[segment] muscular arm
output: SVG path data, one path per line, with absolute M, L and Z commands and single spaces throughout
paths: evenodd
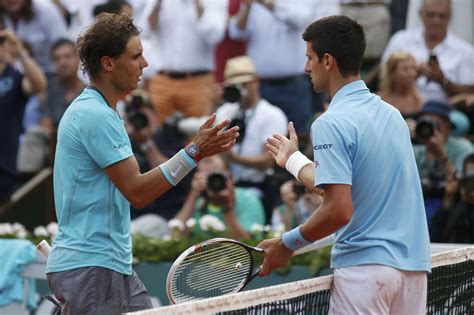
M 106 168 L 105 171 L 115 185 L 127 199 L 136 208 L 142 208 L 149 203 L 161 195 L 172 187 L 163 175 L 160 169 L 156 167 L 149 171 L 143 174 L 140 173 L 139 167 L 135 157 L 130 157 Z

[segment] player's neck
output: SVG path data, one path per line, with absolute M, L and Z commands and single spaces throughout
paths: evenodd
M 336 93 L 343 87 L 346 85 L 355 81 L 361 80 L 361 79 L 359 74 L 355 75 L 350 75 L 346 77 L 338 76 L 332 78 L 329 83 L 329 93 L 331 98 L 333 98 Z
M 112 107 L 115 111 L 116 109 L 117 103 L 122 96 L 123 96 L 124 92 L 122 91 L 117 90 L 110 82 L 107 82 L 103 80 L 97 79 L 92 79 L 89 85 L 94 88 L 100 91 L 100 92 L 105 99 L 111 108 Z

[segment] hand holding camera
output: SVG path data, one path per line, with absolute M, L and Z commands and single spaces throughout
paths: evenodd
M 235 209 L 235 192 L 232 180 L 222 173 L 215 172 L 208 175 L 207 178 L 206 192 L 209 199 L 213 202 L 219 205 L 224 208 L 224 212 L 231 211 Z

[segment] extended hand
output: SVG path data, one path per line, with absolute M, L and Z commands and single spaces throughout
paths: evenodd
M 276 134 L 272 137 L 267 139 L 266 147 L 268 152 L 280 167 L 285 168 L 287 161 L 291 154 L 292 154 L 298 150 L 298 140 L 295 129 L 292 122 L 289 122 L 288 127 L 289 139 L 284 136 L 280 134 Z
M 239 135 L 238 130 L 240 129 L 236 126 L 225 131 L 221 130 L 230 124 L 230 119 L 226 119 L 218 123 L 216 126 L 212 127 L 213 123 L 214 123 L 216 118 L 215 112 L 200 128 L 197 135 L 192 142 L 200 149 L 200 154 L 204 157 L 210 156 L 229 150 L 235 143 Z

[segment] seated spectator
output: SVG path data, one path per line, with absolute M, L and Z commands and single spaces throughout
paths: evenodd
M 54 64 L 56 77 L 49 85 L 47 89 L 46 96 L 42 110 L 41 125 L 50 136 L 51 140 L 51 151 L 54 155 L 54 151 L 56 140 L 56 132 L 61 118 L 70 104 L 83 90 L 86 86 L 78 76 L 78 72 L 80 61 L 75 49 L 75 43 L 68 39 L 62 38 L 55 42 L 52 46 L 51 53 Z
M 206 214 L 213 215 L 217 217 L 224 222 L 230 233 L 232 238 L 241 239 L 248 237 L 253 224 L 265 225 L 265 220 L 264 211 L 261 202 L 255 195 L 245 188 L 234 187 L 231 175 L 222 157 L 218 156 L 214 156 L 201 160 L 197 168 L 197 172 L 193 175 L 191 190 L 184 205 L 175 218 L 185 222 L 192 217 L 198 219 Z
M 287 231 L 292 229 L 307 221 L 307 220 L 318 207 L 322 204 L 323 198 L 321 195 L 307 191 L 305 187 L 294 180 L 289 180 L 280 186 L 280 195 L 283 203 L 274 209 L 271 221 L 272 229 L 276 231 L 280 231 L 283 224 L 284 230 Z
M 17 182 L 17 163 L 16 159 L 19 145 L 19 137 L 22 131 L 22 124 L 25 107 L 29 96 L 39 93 L 46 87 L 46 79 L 38 64 L 33 59 L 24 48 L 20 40 L 9 30 L 0 30 L 0 88 L 0 131 L 2 147 L 0 151 L 0 204 L 7 200 Z M 9 61 L 12 60 L 19 60 L 23 68 L 23 73 L 13 66 Z
M 237 186 L 251 188 L 257 195 L 263 199 L 268 220 L 275 205 L 264 203 L 271 201 L 271 195 L 266 195 L 266 175 L 274 165 L 274 161 L 267 153 L 265 147 L 266 139 L 276 133 L 287 134 L 287 118 L 281 109 L 271 104 L 260 96 L 259 87 L 259 82 L 254 65 L 250 58 L 245 56 L 228 59 L 224 73 L 225 79 L 224 104 L 219 107 L 216 112 L 218 120 L 228 118 L 232 120 L 231 124 L 238 124 L 240 128 L 236 145 L 225 154 L 230 164 L 234 182 Z
M 442 207 L 430 225 L 430 238 L 433 242 L 456 243 L 474 243 L 474 154 L 470 154 L 464 161 L 463 173 L 460 179 L 453 179 L 449 190 L 447 189 Z M 460 200 L 456 200 L 456 195 L 459 190 L 460 194 Z
M 412 118 L 420 112 L 423 106 L 423 101 L 419 93 L 415 84 L 417 73 L 417 67 L 416 62 L 412 56 L 408 53 L 402 52 L 398 52 L 392 54 L 384 65 L 381 73 L 380 88 L 377 94 L 385 101 L 398 109 L 404 118 Z
M 429 222 L 434 212 L 440 208 L 446 181 L 453 177 L 456 171 L 461 172 L 463 167 L 463 160 L 470 154 L 474 152 L 472 143 L 466 139 L 461 137 L 456 137 L 451 135 L 452 125 L 450 121 L 450 113 L 451 109 L 448 104 L 434 101 L 428 101 L 422 110 L 422 114 L 417 123 L 416 134 L 420 143 L 413 146 L 418 169 L 421 179 L 425 200 L 425 204 Z
M 419 65 L 419 72 L 420 76 L 417 80 L 417 86 L 425 100 L 437 100 L 443 102 L 448 102 L 448 97 L 471 89 L 474 85 L 474 76 L 472 72 L 474 68 L 474 46 L 451 33 L 448 28 L 451 17 L 451 0 L 424 0 L 420 12 L 423 27 L 418 29 L 400 31 L 392 36 L 382 57 L 383 64 L 393 52 L 402 51 L 411 53 Z

